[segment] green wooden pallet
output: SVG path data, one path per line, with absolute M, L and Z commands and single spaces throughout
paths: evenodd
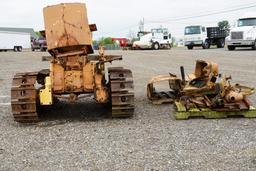
M 250 110 L 242 110 L 238 112 L 231 111 L 229 112 L 220 112 L 214 111 L 208 108 L 203 108 L 199 110 L 200 109 L 195 108 L 191 109 L 188 111 L 186 110 L 185 106 L 178 102 L 175 102 L 175 107 L 176 105 L 177 110 L 175 113 L 175 118 L 178 120 L 184 120 L 195 117 L 202 117 L 208 119 L 217 119 L 230 117 L 239 116 L 247 118 L 256 118 L 256 109 L 253 107 L 252 106 Z

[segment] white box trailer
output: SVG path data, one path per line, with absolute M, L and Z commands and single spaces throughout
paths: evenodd
M 16 52 L 19 51 L 19 52 L 23 50 L 21 49 L 26 49 L 31 48 L 31 41 L 30 34 L 28 33 L 16 32 L 4 31 L 0 31 L 0 51 L 3 51 L 12 50 Z

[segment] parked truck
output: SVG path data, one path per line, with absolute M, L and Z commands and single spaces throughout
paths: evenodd
M 219 27 L 210 27 L 206 28 L 206 27 L 199 25 L 195 25 L 197 26 L 189 26 L 185 27 L 184 37 L 185 45 L 188 49 L 192 49 L 196 46 L 200 46 L 204 48 L 202 49 L 209 49 L 211 45 L 217 45 L 217 48 L 224 48 L 225 44 L 225 39 L 228 35 L 228 34 L 227 30 L 220 29 Z
M 226 42 L 228 50 L 235 50 L 237 46 L 238 47 L 250 47 L 254 50 L 256 50 L 256 13 L 246 13 L 246 14 L 239 18 L 236 23 L 235 27 L 231 29 L 230 34 L 231 35 L 226 38 Z
M 46 35 L 45 30 L 41 30 L 43 31 L 39 31 L 40 35 L 39 37 L 38 35 L 38 38 L 32 40 L 31 43 L 31 47 L 32 51 L 34 51 L 38 49 L 41 51 L 47 51 L 47 46 Z
M 0 31 L 0 51 L 3 51 L 12 50 L 16 52 L 20 52 L 23 50 L 21 49 L 30 48 L 30 34 L 28 33 L 15 32 L 5 31 Z
M 39 37 L 39 38 L 32 40 L 31 44 L 31 48 L 33 52 L 34 51 L 38 49 L 41 51 L 46 51 L 47 49 L 47 43 L 45 38 L 43 37 Z
M 171 34 L 169 32 L 167 28 L 155 28 L 157 29 L 152 29 L 150 33 L 149 31 L 147 34 L 141 36 L 140 39 L 140 40 L 133 42 L 132 48 L 135 49 L 152 49 L 156 50 L 166 48 L 171 48 L 172 40 Z

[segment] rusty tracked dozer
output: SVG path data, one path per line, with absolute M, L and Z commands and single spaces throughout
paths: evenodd
M 227 77 L 224 75 L 220 75 L 218 71 L 218 65 L 213 62 L 208 62 L 201 60 L 197 60 L 196 65 L 195 71 L 193 74 L 185 75 L 184 69 L 182 66 L 180 67 L 181 73 L 181 78 L 180 78 L 173 74 L 171 74 L 164 76 L 158 76 L 151 79 L 147 86 L 147 94 L 148 98 L 153 104 L 174 103 L 176 108 L 176 112 L 175 115 L 176 119 L 187 119 L 190 117 L 221 118 L 224 118 L 229 116 L 233 116 L 256 117 L 256 110 L 252 105 L 246 97 L 255 93 L 255 89 L 237 84 L 230 84 L 231 76 Z M 156 84 L 164 81 L 169 83 L 169 91 L 157 91 L 155 85 Z
M 20 122 L 35 122 L 39 121 L 38 112 L 39 107 L 53 105 L 57 99 L 68 99 L 73 102 L 81 98 L 93 95 L 97 103 L 109 104 L 112 113 L 112 117 L 129 117 L 133 115 L 134 111 L 134 101 L 133 80 L 132 71 L 119 67 L 112 67 L 105 71 L 105 63 L 117 60 L 121 60 L 122 56 L 114 56 L 104 55 L 104 48 L 100 47 L 99 55 L 89 55 L 93 53 L 92 44 L 92 32 L 97 30 L 96 25 L 89 25 L 88 22 L 86 8 L 85 4 L 77 3 L 65 3 L 44 8 L 45 31 L 47 40 L 48 50 L 52 57 L 51 61 L 50 68 L 36 72 L 31 72 L 19 73 L 14 76 L 11 91 L 11 101 L 12 111 L 15 121 Z

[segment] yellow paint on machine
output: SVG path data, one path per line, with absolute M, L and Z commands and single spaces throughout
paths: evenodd
M 46 77 L 45 80 L 45 89 L 41 89 L 39 94 L 40 98 L 40 104 L 43 105 L 52 105 L 53 102 L 52 97 L 52 90 L 51 77 Z

